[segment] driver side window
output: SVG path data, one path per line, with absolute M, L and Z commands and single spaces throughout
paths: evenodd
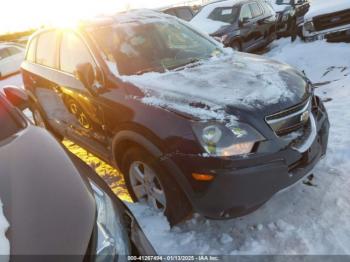
M 250 20 L 252 19 L 252 15 L 251 10 L 249 6 L 249 4 L 246 4 L 242 6 L 240 14 L 240 21 L 246 20 L 244 19 Z
M 73 32 L 65 32 L 62 38 L 60 52 L 60 69 L 65 72 L 75 75 L 76 68 L 80 65 L 84 64 L 89 63 L 96 69 L 96 66 L 93 58 L 89 50 L 79 37 Z

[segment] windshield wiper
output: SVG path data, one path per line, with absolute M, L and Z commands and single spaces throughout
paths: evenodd
M 168 68 L 168 70 L 172 70 L 177 71 L 181 70 L 190 66 L 198 65 L 203 60 L 199 58 L 193 58 L 191 59 L 186 61 L 185 63 L 178 65 Z

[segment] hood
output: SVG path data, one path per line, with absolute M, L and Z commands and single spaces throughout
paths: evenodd
M 289 66 L 275 61 L 266 59 L 261 56 L 251 55 L 243 53 L 235 52 L 233 54 L 221 56 L 199 64 L 193 65 L 180 71 L 174 71 L 163 73 L 149 73 L 139 76 L 124 77 L 124 81 L 129 82 L 141 89 L 144 94 L 142 102 L 153 105 L 164 107 L 205 120 L 211 119 L 232 121 L 233 117 L 228 111 L 228 107 L 260 112 L 265 116 L 295 105 L 303 101 L 308 94 L 308 85 L 303 75 Z
M 312 0 L 310 8 L 308 12 L 305 16 L 305 20 L 310 20 L 315 17 L 318 16 L 332 13 L 345 10 L 350 8 L 350 1 L 348 0 L 338 0 L 334 1 L 326 0 Z
M 6 235 L 10 242 L 11 255 L 56 255 L 85 254 L 90 240 L 95 221 L 95 202 L 84 181 L 60 144 L 45 130 L 30 126 L 13 137 L 0 142 L 0 198 L 3 204 L 3 211 L 9 223 L 9 228 Z

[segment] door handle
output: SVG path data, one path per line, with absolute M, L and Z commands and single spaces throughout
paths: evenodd
M 33 83 L 31 84 L 36 84 L 37 83 L 36 79 L 31 76 L 30 75 L 29 80 Z
M 58 86 L 54 86 L 53 89 L 56 93 L 62 93 L 61 88 Z

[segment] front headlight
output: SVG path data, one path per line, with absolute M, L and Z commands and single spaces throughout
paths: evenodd
M 131 251 L 127 230 L 122 222 L 123 219 L 120 213 L 115 211 L 117 211 L 112 199 L 100 188 L 94 182 L 90 181 L 91 186 L 93 191 L 96 202 L 97 213 L 96 224 L 97 233 L 96 242 L 96 261 L 127 261 L 127 255 L 130 255 L 130 249 Z
M 238 123 L 234 126 L 230 127 L 226 127 L 225 125 L 218 123 L 209 123 L 195 122 L 193 125 L 193 129 L 196 136 L 198 140 L 203 147 L 207 153 L 213 156 L 229 156 L 242 155 L 251 153 L 254 146 L 257 142 L 264 140 L 264 138 L 260 133 L 250 126 L 244 123 Z
M 314 25 L 312 21 L 309 21 L 305 23 L 304 26 L 305 30 L 306 30 L 310 32 L 316 31 L 315 30 Z

